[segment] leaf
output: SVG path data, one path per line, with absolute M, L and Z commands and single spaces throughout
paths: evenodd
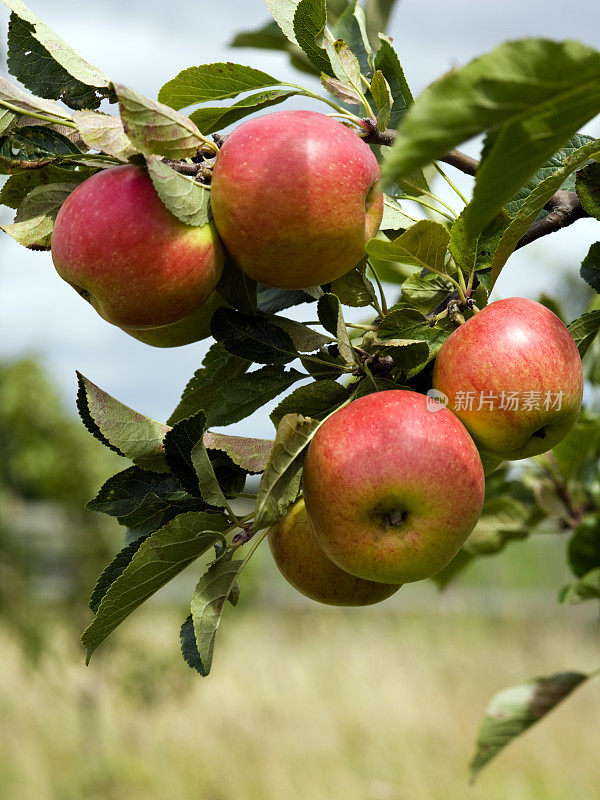
M 211 321 L 211 331 L 214 338 L 222 343 L 227 351 L 241 358 L 264 364 L 285 364 L 297 358 L 298 354 L 289 335 L 276 325 L 263 318 L 225 308 L 219 308 L 214 314 Z
M 270 415 L 273 424 L 277 427 L 285 415 L 292 414 L 297 414 L 321 421 L 348 399 L 348 389 L 333 380 L 322 380 L 297 388 L 283 400 L 279 404 Z
M 398 0 L 366 0 L 365 7 L 366 24 L 369 37 L 372 42 L 377 43 L 377 38 L 380 31 L 386 31 L 393 8 Z
M 389 86 L 392 98 L 392 104 L 389 124 L 396 130 L 405 115 L 408 108 L 414 101 L 407 82 L 401 64 L 389 38 L 383 34 L 379 34 L 380 45 L 375 57 L 374 63 L 375 69 L 381 72 L 385 78 Z
M 208 412 L 212 406 L 215 396 L 223 385 L 247 371 L 251 362 L 235 357 L 228 353 L 220 343 L 214 343 L 209 350 L 203 361 L 203 367 L 196 371 L 185 388 L 180 402 L 168 421 L 171 426 L 183 418 L 191 416 L 201 410 Z
M 220 621 L 224 605 L 235 585 L 244 562 L 221 559 L 210 567 L 197 583 L 192 597 L 191 606 L 194 633 L 198 655 L 205 676 L 209 674 L 212 664 L 215 637 Z
M 436 325 L 432 327 L 429 320 L 418 310 L 407 308 L 401 308 L 390 312 L 383 320 L 377 329 L 377 344 L 392 347 L 400 346 L 404 339 L 408 344 L 422 342 L 427 344 L 429 355 L 433 356 L 438 352 L 445 339 L 450 335 L 450 331 Z
M 77 126 L 78 131 L 85 144 L 91 149 L 103 152 L 121 161 L 126 162 L 137 152 L 125 134 L 122 121 L 118 117 L 88 110 L 74 112 L 73 120 Z
M 107 480 L 101 488 L 97 496 L 86 504 L 86 508 L 93 511 L 104 513 L 119 518 L 126 517 L 134 512 L 150 494 L 166 504 L 184 502 L 189 496 L 183 489 L 174 476 L 169 473 L 158 473 L 141 469 L 137 466 L 133 466 L 118 473 Z
M 178 111 L 192 105 L 235 97 L 241 93 L 282 84 L 279 80 L 258 69 L 229 62 L 219 62 L 185 69 L 160 89 L 158 100 Z
M 143 541 L 131 560 L 122 573 L 110 586 L 99 604 L 96 616 L 81 637 L 86 650 L 88 664 L 93 652 L 104 640 L 128 615 L 218 541 L 223 541 L 223 533 L 229 526 L 228 520 L 221 515 L 204 512 L 191 512 L 179 516 Z
M 226 251 L 224 267 L 217 290 L 226 303 L 235 309 L 250 314 L 255 314 L 257 310 L 257 295 L 258 285 L 252 278 L 238 268 L 232 259 Z
M 72 49 L 19 0 L 3 0 L 12 12 L 9 25 L 7 69 L 25 86 L 37 95 L 50 99 L 61 100 L 72 108 L 97 108 L 104 97 L 110 97 L 109 79 Z
M 283 33 L 292 44 L 298 44 L 294 30 L 294 19 L 300 0 L 265 0 L 266 5 L 273 18 Z
M 208 415 L 208 425 L 211 427 L 228 425 L 246 418 L 283 392 L 287 390 L 292 384 L 304 378 L 303 374 L 293 369 L 286 372 L 282 366 L 268 365 L 256 371 L 235 377 L 221 385 L 215 396 L 214 402 Z
M 582 470 L 589 459 L 595 459 L 600 448 L 600 419 L 593 417 L 588 418 L 582 414 L 574 426 L 558 445 L 553 448 L 552 453 L 562 476 L 568 481 L 579 477 Z
M 286 512 L 287 508 L 295 499 L 298 493 L 302 468 L 300 456 L 320 426 L 318 421 L 295 414 L 288 414 L 283 417 L 279 424 L 271 456 L 262 476 L 257 495 L 253 528 L 258 530 L 271 524 Z
M 197 476 L 201 496 L 210 505 L 226 509 L 228 509 L 228 504 L 219 483 L 203 440 L 201 438 L 193 447 L 190 455 L 192 464 Z
M 471 535 L 463 547 L 466 553 L 477 556 L 492 555 L 502 551 L 510 541 L 526 538 L 530 532 L 530 526 L 529 522 L 530 510 L 524 503 L 510 495 L 506 494 L 486 498 L 481 517 Z
M 121 84 L 113 84 L 118 97 L 120 113 L 125 132 L 134 146 L 145 155 L 155 154 L 175 159 L 183 159 L 194 156 L 204 141 L 196 125 L 188 118 L 176 112 L 168 106 L 146 97 L 140 93 Z
M 155 189 L 164 205 L 179 219 L 186 224 L 192 226 L 202 226 L 208 223 L 210 218 L 209 210 L 210 196 L 210 190 L 192 177 L 184 175 L 174 170 L 159 157 L 150 155 L 146 157 L 146 164 Z
M 576 170 L 600 152 L 600 140 L 592 140 L 579 149 L 574 151 L 565 159 L 563 166 L 539 184 L 527 197 L 512 221 L 505 230 L 495 250 L 491 264 L 492 268 L 492 287 L 509 256 L 513 252 L 522 236 L 536 219 L 546 203 L 559 188 L 567 176 Z
M 318 300 L 318 315 L 322 325 L 336 337 L 340 355 L 347 364 L 351 365 L 355 364 L 354 352 L 344 320 L 341 307 L 340 301 L 336 295 L 330 293 L 326 293 Z
M 600 518 L 592 516 L 584 520 L 570 539 L 568 546 L 568 561 L 573 574 L 578 577 L 582 577 L 592 570 L 600 568 Z
M 57 215 L 63 203 L 72 191 L 77 188 L 77 184 L 60 183 L 37 186 L 28 194 L 19 207 L 13 224 L 4 225 L 0 227 L 21 245 L 34 250 L 50 250 L 52 232 Z
M 324 88 L 335 97 L 350 105 L 362 106 L 363 102 L 362 99 L 353 86 L 344 81 L 329 76 L 322 72 L 321 75 L 321 83 Z
M 393 99 L 390 87 L 382 71 L 376 70 L 371 80 L 370 89 L 376 104 L 378 110 L 377 119 L 377 127 L 379 131 L 385 131 L 390 121 Z
M 0 141 L 0 166 L 4 173 L 16 172 L 22 169 L 36 169 L 51 163 L 55 159 L 73 156 L 73 162 L 85 163 L 85 158 L 77 146 L 66 137 L 49 127 L 39 125 L 17 128 Z
M 439 223 L 428 220 L 423 220 L 416 223 L 395 239 L 389 242 L 378 239 L 372 239 L 367 243 L 366 248 L 368 255 L 385 261 L 394 261 L 440 272 L 445 272 L 445 259 L 450 236 L 445 227 Z
M 581 265 L 580 274 L 583 279 L 598 293 L 600 293 L 600 242 L 596 242 L 590 246 L 589 250 Z
M 165 458 L 163 441 L 169 427 L 134 411 L 110 396 L 78 372 L 78 380 L 79 388 L 77 401 L 78 409 L 84 424 L 93 435 L 116 452 L 130 459 L 140 468 L 165 473 L 168 469 Z
M 192 615 L 190 614 L 181 626 L 180 633 L 181 651 L 184 659 L 188 666 L 198 672 L 202 677 L 206 677 L 206 673 L 199 654 L 196 642 L 194 631 Z
M 566 672 L 547 677 L 536 678 L 525 684 L 505 689 L 494 697 L 487 708 L 479 733 L 476 752 L 470 766 L 472 781 L 476 778 L 480 771 L 508 744 L 549 712 L 587 679 L 587 675 L 574 672 Z
M 333 36 L 337 39 L 342 39 L 356 56 L 359 62 L 361 72 L 366 74 L 372 71 L 373 61 L 372 47 L 367 32 L 365 14 L 358 0 L 351 0 L 338 18 L 333 28 Z
M 313 298 L 304 290 L 288 290 L 269 287 L 259 283 L 257 289 L 258 309 L 266 313 L 276 313 L 291 307 L 308 302 L 313 302 Z
M 592 163 L 580 170 L 576 176 L 576 190 L 582 206 L 588 215 L 596 219 L 600 219 L 600 164 L 596 163 Z
M 378 299 L 373 284 L 366 276 L 366 268 L 355 268 L 345 275 L 333 281 L 330 287 L 331 293 L 337 296 L 341 304 L 352 307 L 363 307 L 373 304 Z
M 581 358 L 583 358 L 588 349 L 596 338 L 600 329 L 600 310 L 595 310 L 584 314 L 572 322 L 568 327 L 577 345 Z
M 332 342 L 331 337 L 314 330 L 310 327 L 294 320 L 274 315 L 268 315 L 264 317 L 287 333 L 292 341 L 295 350 L 299 353 L 310 353 Z
M 591 600 L 600 600 L 600 567 L 591 571 L 585 575 L 579 580 L 562 588 L 559 594 L 559 604 L 568 606 Z
M 17 173 L 9 177 L 0 192 L 0 204 L 16 209 L 21 205 L 27 195 L 36 187 L 54 184 L 78 184 L 94 174 L 94 170 L 86 169 L 77 170 L 59 167 L 54 164 L 39 168 Z
M 432 273 L 428 273 L 423 275 L 419 274 L 412 275 L 405 279 L 402 285 L 402 300 L 426 315 L 431 311 L 446 298 L 448 294 L 453 288 L 451 284 L 442 276 Z
M 53 100 L 41 98 L 23 91 L 20 87 L 0 75 L 0 104 L 4 101 L 16 106 L 25 111 L 30 111 L 36 113 L 42 112 L 44 114 L 57 118 L 69 119 L 70 115 L 64 108 Z M 18 114 L 13 114 L 16 121 Z
M 96 614 L 100 603 L 110 587 L 122 574 L 131 561 L 145 539 L 142 537 L 125 546 L 106 567 L 99 577 L 95 585 L 89 600 L 89 608 Z
M 506 126 L 486 159 L 488 164 L 482 175 L 478 173 L 479 195 L 484 187 L 486 199 L 490 196 L 493 182 L 498 192 L 494 204 L 494 211 L 508 200 L 539 166 L 570 136 L 597 113 L 600 106 L 600 53 L 574 41 L 558 42 L 533 38 L 505 43 L 436 81 L 419 98 L 407 114 L 399 136 L 383 166 L 382 175 L 386 181 L 396 180 L 433 161 L 449 149 L 486 130 Z M 485 213 L 480 213 L 475 221 L 492 219 L 492 206 L 486 204 Z
M 327 74 L 332 74 L 332 68 L 329 57 L 323 48 L 316 42 L 322 38 L 326 27 L 327 17 L 325 0 L 300 0 L 294 13 L 292 26 L 294 39 L 316 69 Z M 271 11 L 271 4 L 267 0 L 267 5 Z M 273 14 L 274 17 L 279 24 L 277 17 Z M 282 30 L 287 34 L 282 25 Z
M 275 89 L 262 92 L 246 97 L 230 106 L 203 106 L 191 113 L 189 117 L 202 133 L 206 135 L 220 130 L 255 112 L 280 104 L 292 96 L 305 94 L 301 90 L 293 89 Z
M 273 441 L 269 440 L 227 435 L 208 431 L 204 435 L 204 443 L 207 449 L 221 451 L 227 454 L 232 461 L 247 472 L 254 474 L 263 472 L 272 451 Z
M 355 55 L 343 40 L 338 39 L 331 43 L 325 40 L 325 46 L 332 65 L 333 73 L 339 80 L 353 86 L 358 93 L 361 93 L 361 73 L 359 61 Z
M 380 230 L 384 231 L 391 230 L 405 230 L 411 227 L 415 222 L 405 215 L 394 199 L 384 195 L 384 200 L 383 215 Z

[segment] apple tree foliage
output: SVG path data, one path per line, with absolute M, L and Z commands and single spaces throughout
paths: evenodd
M 295 96 L 323 102 L 323 112 L 338 115 L 370 144 L 380 162 L 386 196 L 381 232 L 367 245 L 364 261 L 332 284 L 294 292 L 257 285 L 229 262 L 217 290 L 230 306 L 217 309 L 211 323 L 213 342 L 166 424 L 128 408 L 80 374 L 77 404 L 84 425 L 100 442 L 131 463 L 105 484 L 87 508 L 115 517 L 124 529 L 124 546 L 100 576 L 89 601 L 95 617 L 82 636 L 88 657 L 139 606 L 194 561 L 203 565 L 180 636 L 184 660 L 203 677 L 210 672 L 217 629 L 226 606 L 238 604 L 240 574 L 269 529 L 300 493 L 304 451 L 321 422 L 342 405 L 372 392 L 401 387 L 427 392 L 436 353 L 457 322 L 473 313 L 466 299 L 482 307 L 513 251 L 584 216 L 600 219 L 600 141 L 577 132 L 600 112 L 600 52 L 577 42 L 530 39 L 507 43 L 444 75 L 414 100 L 391 39 L 383 33 L 394 1 L 322 0 L 265 0 L 273 19 L 257 30 L 236 35 L 232 45 L 284 51 L 302 73 L 319 76 L 323 92 L 283 81 L 251 66 L 229 63 L 194 65 L 167 81 L 154 100 L 108 76 L 87 62 L 19 0 L 3 0 L 11 10 L 8 38 L 8 71 L 22 86 L 0 77 L 0 173 L 8 176 L 0 194 L 0 203 L 17 211 L 5 232 L 29 249 L 48 251 L 56 213 L 71 190 L 96 171 L 125 162 L 146 165 L 163 204 L 188 225 L 203 225 L 210 217 L 210 173 L 223 128 Z M 561 605 L 600 600 L 600 416 L 588 408 L 567 438 L 551 452 L 525 463 L 518 479 L 504 466 L 488 477 L 484 511 L 477 528 L 454 560 L 435 580 L 444 587 L 473 559 L 493 556 L 514 541 L 539 533 L 564 533 L 572 579 L 557 595 Z M 485 715 L 471 767 L 474 777 L 491 758 L 591 676 L 573 671 L 536 679 L 496 694 Z M 570 324 L 591 388 L 599 386 L 600 302 L 591 294 L 588 309 Z M 464 208 L 458 214 L 436 197 L 430 185 L 436 169 L 455 190 L 440 161 L 474 176 L 470 200 L 456 192 Z M 280 395 L 271 417 L 276 431 L 273 440 L 247 438 L 214 431 L 243 420 Z M 600 242 L 591 245 L 580 274 L 594 292 L 600 292 Z M 261 475 L 253 512 L 240 518 L 235 510 L 249 475 Z M 479 163 L 453 148 L 478 134 L 485 138 Z M 315 323 L 303 324 L 285 316 L 286 309 L 304 304 Z M 363 308 L 368 325 L 348 325 L 343 318 L 347 307 Z M 386 298 L 379 278 L 397 287 L 392 303 Z M 415 202 L 425 210 L 426 218 L 411 217 Z M 548 297 L 544 301 L 564 317 L 560 304 Z

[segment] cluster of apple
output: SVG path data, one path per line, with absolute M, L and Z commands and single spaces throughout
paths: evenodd
M 207 337 L 212 314 L 223 302 L 215 291 L 223 269 L 224 245 L 240 268 L 258 282 L 285 289 L 300 289 L 330 282 L 351 270 L 363 258 L 366 242 L 377 233 L 383 215 L 383 197 L 379 184 L 379 164 L 368 146 L 350 129 L 321 113 L 289 110 L 248 120 L 228 136 L 219 153 L 211 179 L 212 222 L 193 228 L 178 220 L 161 202 L 145 169 L 131 165 L 119 166 L 98 172 L 73 191 L 59 211 L 52 235 L 52 257 L 58 273 L 92 304 L 103 318 L 144 342 L 157 346 L 178 346 Z
M 317 431 L 308 449 L 303 474 L 303 495 L 268 533 L 276 564 L 291 584 L 314 600 L 337 605 L 364 605 L 385 599 L 404 583 L 431 577 L 446 566 L 469 536 L 482 513 L 486 475 L 503 461 L 538 455 L 556 445 L 574 424 L 580 410 L 583 386 L 581 363 L 575 343 L 563 323 L 544 306 L 529 300 L 514 298 L 490 304 L 454 331 L 443 344 L 435 363 L 432 387 L 447 407 L 417 392 L 398 389 L 365 396 L 334 412 Z M 242 124 L 225 141 L 215 162 L 211 185 L 212 222 L 196 228 L 182 223 L 165 208 L 144 168 L 128 165 L 103 170 L 81 184 L 67 199 L 58 214 L 52 238 L 52 256 L 59 274 L 89 300 L 102 317 L 143 341 L 160 346 L 182 344 L 205 337 L 212 312 L 223 302 L 216 292 L 227 248 L 240 269 L 265 285 L 296 290 L 330 282 L 351 270 L 363 258 L 366 242 L 377 233 L 384 213 L 378 163 L 368 146 L 346 126 L 315 112 L 293 111 L 265 115 Z

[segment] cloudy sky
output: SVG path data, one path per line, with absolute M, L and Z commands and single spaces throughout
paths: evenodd
M 144 346 L 101 320 L 54 272 L 49 254 L 28 252 L 3 235 L 0 241 L 0 357 L 11 357 L 36 352 L 43 360 L 71 408 L 74 404 L 76 368 L 122 401 L 158 419 L 165 419 L 177 402 L 182 387 L 201 362 L 208 345 L 203 343 L 173 350 L 160 350 Z M 28 0 L 33 10 L 82 54 L 114 79 L 155 97 L 161 85 L 187 66 L 226 60 L 250 64 L 283 79 L 299 79 L 283 55 L 228 48 L 227 43 L 237 31 L 255 28 L 269 17 L 261 0 L 221 0 L 217 3 L 182 0 L 109 0 L 81 2 L 76 0 Z M 500 3 L 474 0 L 400 0 L 390 28 L 411 86 L 416 95 L 437 76 L 506 40 L 534 35 L 558 39 L 576 38 L 600 49 L 600 5 L 592 0 L 576 3 L 577 13 L 569 14 L 558 0 L 504 0 Z M 573 274 L 595 236 L 595 222 L 587 221 L 532 245 L 512 257 L 497 287 L 497 295 L 537 295 L 540 286 L 550 290 L 562 268 Z M 257 436 L 272 436 L 272 427 L 265 413 L 229 429 Z M 8 10 L 0 8 L 0 29 L 7 30 Z M 600 127 L 596 121 L 585 130 L 599 136 Z M 458 177 L 461 187 L 468 188 L 468 180 Z M 477 155 L 477 144 L 464 148 Z

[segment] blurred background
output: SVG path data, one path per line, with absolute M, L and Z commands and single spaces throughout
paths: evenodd
M 18 800 L 182 800 L 432 800 L 471 797 L 475 800 L 593 800 L 600 784 L 595 728 L 600 708 L 598 688 L 592 683 L 489 767 L 474 790 L 467 790 L 467 764 L 484 706 L 495 691 L 533 676 L 568 669 L 592 670 L 598 666 L 598 628 L 593 607 L 557 608 L 556 593 L 567 580 L 562 536 L 542 535 L 514 544 L 494 559 L 478 559 L 442 594 L 429 582 L 406 588 L 377 608 L 341 611 L 303 601 L 277 574 L 264 547 L 242 581 L 242 603 L 226 615 L 211 676 L 203 681 L 179 657 L 178 631 L 198 572 L 193 567 L 130 619 L 85 669 L 78 637 L 90 616 L 86 603 L 96 577 L 122 543 L 118 523 L 82 509 L 108 476 L 127 465 L 91 438 L 75 416 L 75 369 L 123 402 L 159 420 L 166 419 L 207 349 L 207 342 L 172 350 L 151 349 L 103 322 L 55 273 L 48 253 L 28 252 L 3 235 L 0 245 L 0 788 L 0 796 Z M 30 5 L 52 28 L 110 76 L 154 97 L 162 84 L 189 65 L 233 59 L 318 89 L 318 80 L 296 73 L 284 53 L 228 48 L 236 32 L 257 28 L 269 18 L 261 0 L 223 0 L 215 5 L 181 0 L 78 3 L 73 0 L 31 0 Z M 415 95 L 437 76 L 504 41 L 529 35 L 579 39 L 600 48 L 600 7 L 590 0 L 568 17 L 557 1 L 488 3 L 402 0 L 397 3 L 389 27 Z M 494 295 L 558 296 L 572 318 L 584 308 L 588 299 L 576 272 L 595 235 L 596 221 L 584 220 L 513 255 Z M 226 429 L 253 436 L 273 436 L 269 406 L 249 420 Z M 1 8 L 0 28 L 6 32 L 9 11 Z M 451 175 L 468 192 L 469 178 Z M 476 157 L 478 141 L 463 148 Z M 600 136 L 596 121 L 584 131 Z M 305 319 L 306 306 L 293 314 Z

